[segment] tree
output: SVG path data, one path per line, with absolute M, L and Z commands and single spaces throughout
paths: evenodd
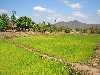
M 21 16 L 23 17 L 19 17 L 19 19 L 17 19 L 17 27 L 22 29 L 22 32 L 24 28 L 25 30 L 31 28 L 32 28 L 35 23 L 36 22 L 32 21 L 32 19 L 25 16 Z
M 16 18 L 14 14 L 16 14 L 16 11 L 12 11 L 13 15 L 11 17 L 11 21 L 13 25 L 13 29 L 14 29 L 14 25 L 16 22 Z
M 9 16 L 8 18 L 7 14 L 2 13 L 4 14 L 0 15 L 0 31 L 5 31 L 7 28 L 7 24 L 9 20 Z
M 41 32 L 39 24 L 35 24 L 33 29 L 35 30 L 33 31 Z
M 8 28 L 7 27 L 3 20 L 0 18 L 0 31 L 4 31 Z
M 48 30 L 51 34 L 52 31 L 51 27 L 51 23 L 48 22 L 47 27 L 47 32 Z

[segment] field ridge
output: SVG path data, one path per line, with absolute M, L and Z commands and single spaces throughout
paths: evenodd
M 19 47 L 24 48 L 24 49 L 34 53 L 35 54 L 36 54 L 42 57 L 47 59 L 48 60 L 52 60 L 63 64 L 67 65 L 71 64 L 70 65 L 74 66 L 74 69 L 77 70 L 83 70 L 85 73 L 87 70 L 87 74 L 85 75 L 100 75 L 100 69 L 92 67 L 93 66 L 85 65 L 87 64 L 82 65 L 79 63 L 71 63 L 62 59 L 50 56 L 42 53 L 38 51 L 36 51 L 29 47 L 30 46 L 20 44 L 14 41 L 8 40 L 9 39 L 4 39 L 5 41 L 9 43 Z M 99 48 L 97 52 L 100 52 L 100 48 Z M 93 62 L 92 60 L 91 62 Z M 95 54 L 94 53 L 94 55 L 95 55 Z

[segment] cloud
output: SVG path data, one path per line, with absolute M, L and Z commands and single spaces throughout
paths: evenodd
M 67 5 L 73 8 L 79 8 L 83 7 L 79 5 L 81 4 L 78 3 L 74 4 L 69 4 Z
M 8 11 L 4 9 L 0 9 L 0 13 L 8 13 Z
M 50 20 L 54 20 L 53 21 L 57 20 L 58 21 L 62 21 L 62 20 L 64 17 L 60 14 L 55 14 L 52 16 L 50 16 L 46 19 Z
M 54 13 L 56 11 L 53 10 L 44 8 L 40 6 L 37 6 L 32 9 L 39 11 L 46 12 Z
M 66 4 L 68 4 L 70 3 L 66 0 L 59 0 Z
M 79 12 L 73 12 L 73 15 L 76 16 L 84 18 L 87 18 L 87 16 L 83 14 L 78 11 Z
M 39 14 L 33 14 L 33 16 L 38 17 L 42 16 Z
M 62 14 L 56 14 L 54 15 L 54 19 L 56 19 L 58 21 L 65 21 L 66 17 L 61 15 Z
M 100 14 L 100 10 L 97 10 L 97 14 Z
M 77 20 L 84 23 L 95 23 L 93 24 L 97 23 L 93 18 L 92 20 L 91 15 L 85 15 L 78 11 L 79 12 L 72 12 L 74 13 L 70 16 L 65 16 L 61 14 L 57 14 L 51 15 L 48 16 L 47 21 L 52 22 L 50 23 L 55 23 L 55 19 L 56 20 L 56 24 L 58 22 L 64 22 L 62 21 L 66 22 L 73 21 L 73 20 Z M 99 22 L 98 21 L 98 23 L 99 23 Z
M 46 11 L 49 12 L 54 13 L 56 11 L 49 9 Z
M 67 18 L 66 17 L 61 15 L 62 14 L 54 14 L 53 16 L 49 16 L 47 19 L 50 21 L 51 19 L 53 23 L 56 19 L 56 23 L 57 22 L 65 21 Z
M 33 8 L 34 10 L 41 11 L 46 11 L 46 8 L 42 8 L 41 6 L 37 6 Z
M 78 3 L 72 4 L 70 3 L 66 0 L 61 0 L 61 1 L 69 6 L 69 7 L 74 8 L 82 8 L 82 6 Z

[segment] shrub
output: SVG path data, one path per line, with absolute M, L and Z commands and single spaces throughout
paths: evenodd
M 65 31 L 65 33 L 70 33 L 71 29 L 70 28 L 66 28 Z

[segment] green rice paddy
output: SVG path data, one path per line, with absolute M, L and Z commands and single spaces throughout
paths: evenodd
M 9 39 L 9 40 L 19 42 L 17 43 L 24 44 L 34 49 L 32 50 L 38 51 L 45 54 L 55 57 L 63 59 L 67 61 L 74 62 L 79 62 L 83 61 L 88 60 L 90 56 L 92 56 L 95 51 L 95 47 L 98 42 L 100 42 L 100 35 L 76 35 L 66 34 L 63 34 L 59 35 L 43 35 L 39 36 L 23 37 Z M 0 39 L 0 75 L 68 75 L 68 71 L 67 66 L 63 65 L 65 64 L 58 63 L 54 61 L 48 60 L 39 56 L 35 54 L 18 47 L 10 44 Z
M 6 41 L 4 41 L 0 39 L 0 75 L 67 75 L 67 71 L 66 66 L 63 65 L 65 64 L 61 64 L 50 60 L 45 60 L 47 59 L 42 58 L 39 56 L 27 51 L 23 49 L 10 44 L 5 42 Z
M 52 35 L 46 36 L 44 35 L 40 36 L 24 37 L 10 39 L 13 41 L 16 41 L 21 44 L 25 44 L 33 48 L 34 50 L 39 51 L 42 53 L 47 54 L 51 56 L 52 56 L 63 59 L 67 61 L 74 62 L 78 62 L 86 60 L 94 53 L 95 49 L 96 43 L 100 42 L 100 35 L 74 35 L 68 34 L 64 35 L 66 34 L 63 34 L 59 35 Z

